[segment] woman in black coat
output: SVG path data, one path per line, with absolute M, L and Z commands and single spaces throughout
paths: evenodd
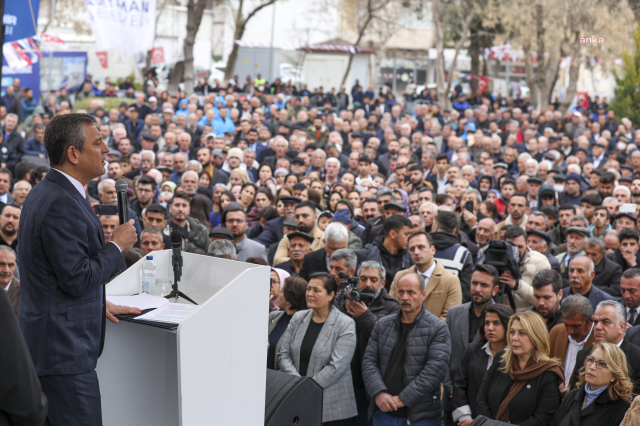
M 507 342 L 506 332 L 510 318 L 514 313 L 510 307 L 500 304 L 491 304 L 485 310 L 478 321 L 481 326 L 479 330 L 481 338 L 476 342 L 471 343 L 467 348 L 454 375 L 452 403 L 454 407 L 453 416 L 454 423 L 463 426 L 468 426 L 476 415 L 476 400 L 482 381 L 496 354 L 506 348 Z
M 549 357 L 549 334 L 545 323 L 540 315 L 532 311 L 526 311 L 512 315 L 508 329 L 508 346 L 506 350 L 497 354 L 482 383 L 476 402 L 477 415 L 482 415 L 491 419 L 523 426 L 548 426 L 557 411 L 561 401 L 560 384 L 564 382 L 564 374 L 558 361 Z
M 626 357 L 623 351 L 613 344 L 604 342 L 595 344 L 591 353 L 586 359 L 584 365 L 580 370 L 580 378 L 576 388 L 569 392 L 560 406 L 553 422 L 553 426 L 619 426 L 630 406 L 632 395 L 633 385 L 629 377 Z

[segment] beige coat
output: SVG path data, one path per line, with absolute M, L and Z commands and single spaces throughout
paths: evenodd
M 513 292 L 516 309 L 519 313 L 528 309 L 534 304 L 532 281 L 537 273 L 544 270 L 551 269 L 551 265 L 545 255 L 542 254 L 527 248 L 523 261 L 520 262 L 520 269 L 522 276 L 521 280 L 519 282 L 518 290 Z
M 514 225 L 512 221 L 512 219 L 510 215 L 505 219 L 505 220 L 497 224 L 496 233 L 497 236 L 498 234 L 503 227 L 507 225 Z M 528 215 L 525 214 L 522 222 L 519 226 L 526 232 L 526 226 L 528 219 Z
M 289 255 L 288 251 L 289 247 L 289 240 L 285 235 L 278 245 L 273 264 L 276 265 L 285 262 L 289 260 Z M 311 244 L 311 250 L 314 251 L 324 248 L 324 232 L 322 231 L 316 226 L 312 235 L 314 237 L 314 241 Z
M 445 270 L 441 263 L 434 260 L 437 263 L 435 269 L 426 286 L 426 298 L 424 302 L 424 306 L 426 310 L 445 321 L 449 308 L 462 304 L 462 293 L 459 278 Z M 397 284 L 399 280 L 404 274 L 417 272 L 415 264 L 408 269 L 397 272 L 391 285 L 389 294 L 393 297 L 397 297 Z

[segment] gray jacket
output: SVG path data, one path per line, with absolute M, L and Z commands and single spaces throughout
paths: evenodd
M 449 392 L 453 390 L 453 378 L 455 371 L 459 368 L 460 361 L 468 346 L 469 342 L 469 315 L 472 302 L 467 302 L 449 309 L 446 321 L 451 337 L 451 356 L 448 370 L 445 379 L 443 383 L 445 392 L 443 399 L 443 403 L 445 411 L 453 411 L 452 400 L 448 397 Z M 478 340 L 479 336 L 479 332 L 477 332 L 472 341 Z M 490 304 L 494 304 L 493 300 L 491 300 Z
M 240 242 L 235 244 L 237 254 L 236 256 L 236 260 L 245 262 L 248 258 L 253 257 L 258 257 L 263 259 L 267 262 L 267 255 L 265 246 L 258 242 L 250 239 L 246 237 Z
M 273 330 L 280 320 L 285 313 L 284 309 L 283 310 L 275 311 L 269 313 L 268 334 L 269 336 Z M 275 353 L 278 354 L 282 345 L 285 333 L 283 333 L 276 345 Z M 278 357 L 276 355 L 274 363 L 274 370 L 279 370 Z
M 451 354 L 450 333 L 445 323 L 422 307 L 408 336 L 407 343 L 407 356 L 405 360 L 405 387 L 398 397 L 408 408 L 408 421 L 413 422 L 424 419 L 431 419 L 439 417 L 441 412 L 440 385 L 444 381 Z M 363 373 L 366 389 L 372 397 L 368 414 L 373 414 L 376 395 L 388 391 L 383 379 L 395 345 L 402 312 L 381 319 L 376 323 L 364 356 L 363 365 Z
M 196 219 L 189 216 L 187 218 L 187 222 L 189 226 L 189 242 L 194 244 L 198 247 L 202 249 L 206 252 L 208 248 L 209 244 L 208 229 Z
M 349 418 L 357 416 L 357 410 L 350 366 L 356 345 L 355 323 L 351 318 L 341 312 L 333 305 L 315 344 L 308 364 L 308 375 L 323 388 L 323 410 L 322 423 Z M 300 348 L 313 314 L 312 309 L 297 312 L 292 318 L 287 329 L 278 355 L 280 371 L 300 376 L 298 372 L 300 361 Z

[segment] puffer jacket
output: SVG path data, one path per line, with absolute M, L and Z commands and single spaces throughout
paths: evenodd
M 411 423 L 424 419 L 432 419 L 441 415 L 440 385 L 444 381 L 451 354 L 450 334 L 445 322 L 427 311 L 422 307 L 407 338 L 404 381 L 406 386 L 398 396 L 408 408 L 408 419 Z M 375 396 L 388 390 L 383 379 L 396 343 L 402 312 L 395 315 L 390 315 L 379 320 L 373 330 L 363 360 L 363 374 L 366 390 L 371 396 L 369 416 L 373 414 L 375 407 Z
M 385 289 L 389 291 L 392 282 L 396 273 L 401 270 L 407 269 L 414 264 L 407 249 L 392 255 L 383 245 L 384 235 L 380 235 L 375 238 L 373 243 L 365 245 L 365 246 L 359 253 L 369 258 L 382 264 L 386 270 L 386 278 Z
M 522 277 L 519 281 L 519 285 L 517 290 L 513 291 L 514 301 L 516 305 L 516 310 L 520 312 L 524 311 L 531 307 L 534 303 L 532 281 L 536 274 L 541 271 L 551 269 L 551 266 L 546 256 L 527 247 L 524 258 L 519 263 Z

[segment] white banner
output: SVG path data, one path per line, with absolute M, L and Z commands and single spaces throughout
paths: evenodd
M 110 49 L 118 49 L 122 51 L 128 56 L 133 56 L 137 53 L 145 53 L 153 48 L 155 33 L 156 7 L 156 0 L 85 0 L 85 4 L 90 17 L 91 27 L 95 38 L 98 52 Z

